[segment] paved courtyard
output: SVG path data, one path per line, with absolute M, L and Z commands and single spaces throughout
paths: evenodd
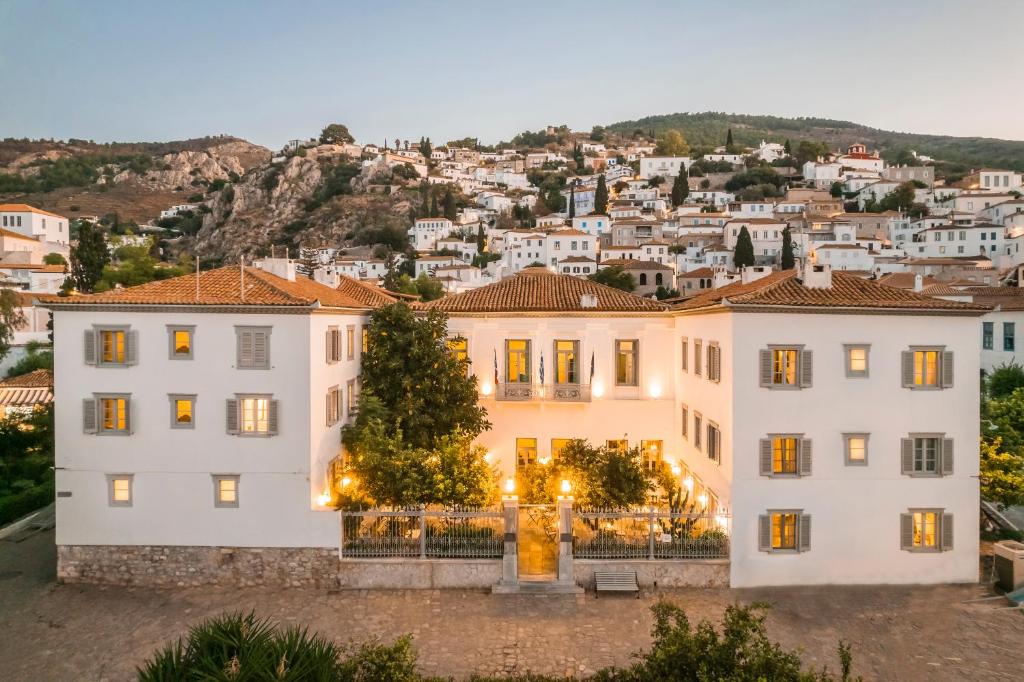
M 4 680 L 126 680 L 152 651 L 202 618 L 228 610 L 250 609 L 283 622 L 304 624 L 340 642 L 376 635 L 388 640 L 405 632 L 413 634 L 424 673 L 461 677 L 476 673 L 532 672 L 583 675 L 606 665 L 628 665 L 631 653 L 649 646 L 650 606 L 661 597 L 683 605 L 692 618 L 718 618 L 728 603 L 766 600 L 775 604 L 769 616 L 769 634 L 788 647 L 803 647 L 806 663 L 836 667 L 835 645 L 839 637 L 852 642 L 855 672 L 871 680 L 1019 680 L 1024 666 L 1024 614 L 1002 608 L 1003 601 L 964 603 L 985 593 L 980 586 L 913 588 L 799 588 L 744 590 L 668 590 L 644 594 L 640 601 L 627 596 L 494 596 L 476 591 L 326 592 L 313 590 L 153 589 L 60 585 L 55 584 L 53 533 L 48 530 L 17 543 L 0 540 L 0 653 Z

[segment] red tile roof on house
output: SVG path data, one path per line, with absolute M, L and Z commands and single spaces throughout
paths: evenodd
M 28 241 L 38 241 L 33 237 L 6 229 L 0 228 L 0 236 L 6 238 L 10 238 L 23 240 Z
M 0 205 L 0 212 L 10 212 L 19 213 L 28 212 L 64 219 L 67 217 L 53 213 L 40 209 L 34 207 L 27 204 L 17 203 L 5 203 Z
M 974 302 L 991 306 L 998 306 L 1002 310 L 1011 310 L 1015 311 L 1024 310 L 1024 288 L 1014 287 L 969 286 L 962 289 L 959 293 L 972 296 Z
M 9 387 L 30 388 L 45 388 L 52 387 L 53 383 L 53 374 L 51 370 L 45 369 L 37 369 L 27 373 L 17 376 L 4 379 L 0 382 L 0 387 L 9 388 Z
M 526 268 L 514 276 L 480 288 L 449 296 L 425 304 L 422 308 L 439 310 L 449 313 L 555 312 L 630 312 L 639 313 L 664 312 L 669 307 L 652 299 L 644 298 L 588 280 L 568 275 L 555 274 L 544 268 Z M 584 296 L 594 296 L 595 306 L 584 306 Z
M 341 275 L 337 290 L 364 305 L 368 307 L 376 308 L 388 305 L 397 301 L 397 297 L 391 293 L 372 284 Z
M 775 272 L 750 283 L 739 282 L 695 296 L 678 305 L 677 310 L 700 309 L 719 305 L 859 309 L 884 309 L 973 312 L 980 314 L 990 309 L 986 306 L 936 299 L 909 291 L 886 286 L 854 276 L 835 271 L 831 272 L 831 288 L 813 288 L 805 286 L 795 270 Z
M 316 306 L 365 309 L 370 306 L 339 289 L 335 289 L 301 276 L 292 281 L 252 267 L 244 267 L 244 277 L 240 266 L 226 266 L 213 270 L 205 271 L 197 275 L 193 274 L 95 294 L 64 297 L 50 295 L 37 297 L 40 302 L 48 306 L 103 305 L 155 305 L 270 306 L 311 307 Z M 244 278 L 244 294 L 241 287 Z
M 681 273 L 677 277 L 685 279 L 692 278 L 710 278 L 714 276 L 714 270 L 709 267 L 702 267 L 692 271 Z

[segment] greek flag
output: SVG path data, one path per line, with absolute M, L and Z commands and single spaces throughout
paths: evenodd
M 499 376 L 498 363 L 496 349 L 494 349 L 494 382 L 496 386 L 499 382 Z
M 540 384 L 543 385 L 544 383 L 544 358 L 543 353 L 541 353 L 539 365 L 539 376 Z

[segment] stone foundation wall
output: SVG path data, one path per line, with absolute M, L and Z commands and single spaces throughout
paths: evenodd
M 209 585 L 336 588 L 338 574 L 338 551 L 330 548 L 245 548 L 186 546 L 142 546 L 58 545 L 57 577 L 60 582 L 169 587 L 185 587 Z
M 414 559 L 404 558 L 399 559 L 344 559 L 337 564 L 338 586 L 343 589 L 487 589 L 502 579 L 502 559 Z
M 688 560 L 684 561 L 632 560 L 587 560 L 575 559 L 574 564 L 574 572 L 576 583 L 591 591 L 594 587 L 594 571 L 636 571 L 640 588 L 661 587 L 728 587 L 730 579 L 730 560 Z

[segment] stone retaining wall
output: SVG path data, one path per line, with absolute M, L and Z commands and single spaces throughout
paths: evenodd
M 404 558 L 399 559 L 343 559 L 338 564 L 338 586 L 343 589 L 441 589 L 476 588 L 487 589 L 502 579 L 502 559 L 416 559 Z
M 728 587 L 730 578 L 730 560 L 695 560 L 675 561 L 643 560 L 590 560 L 574 559 L 574 572 L 576 583 L 589 590 L 594 589 L 594 571 L 636 571 L 640 588 L 659 587 Z
M 264 586 L 332 588 L 337 587 L 338 551 L 330 548 L 245 548 L 190 546 L 140 546 L 58 545 L 57 577 L 60 582 L 173 587 L 210 585 L 227 586 Z

